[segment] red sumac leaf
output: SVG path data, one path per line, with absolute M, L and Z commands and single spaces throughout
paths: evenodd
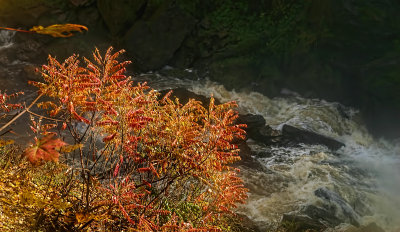
M 151 188 L 151 183 L 147 182 L 149 181 L 143 180 L 142 183 L 148 187 Z
M 61 128 L 63 130 L 65 130 L 67 126 L 68 125 L 64 122 Z
M 113 176 L 116 177 L 118 175 L 120 167 L 120 165 L 118 162 L 114 170 Z
M 139 168 L 136 170 L 140 173 L 149 172 L 151 171 L 151 169 L 147 167 L 148 168 Z
M 114 133 L 112 134 L 107 136 L 103 138 L 103 142 L 108 142 L 115 138 L 115 137 L 117 134 L 118 133 Z

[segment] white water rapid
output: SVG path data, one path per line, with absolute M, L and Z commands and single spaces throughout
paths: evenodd
M 0 50 L 11 47 L 14 43 L 13 42 L 13 38 L 16 32 L 17 31 L 14 31 L 0 30 Z
M 219 84 L 207 80 L 192 81 L 152 74 L 133 77 L 139 81 L 148 81 L 150 87 L 161 90 L 171 88 L 183 87 L 197 94 L 208 96 L 212 95 L 223 102 L 234 100 L 238 102 L 240 114 L 257 114 L 264 117 L 268 125 L 275 129 L 279 130 L 286 124 L 305 129 L 333 138 L 346 145 L 334 153 L 323 145 L 269 146 L 251 140 L 247 141 L 252 150 L 253 158 L 264 167 L 263 171 L 241 166 L 241 175 L 250 191 L 248 202 L 240 207 L 239 212 L 248 216 L 263 231 L 273 231 L 280 222 L 283 214 L 297 214 L 309 212 L 322 213 L 315 208 L 333 211 L 332 223 L 336 225 L 333 231 L 338 231 L 352 224 L 366 225 L 371 222 L 375 222 L 387 232 L 399 231 L 400 225 L 400 143 L 373 138 L 358 119 L 356 110 L 345 107 L 337 103 L 327 102 L 323 100 L 309 99 L 293 96 L 271 99 L 258 93 L 229 91 Z M 13 83 L 11 77 L 21 76 L 16 70 L 21 70 L 24 63 L 14 61 L 4 69 L 4 83 Z M 12 49 L 14 32 L 4 31 L 0 32 L 0 51 L 5 48 Z
M 212 95 L 223 102 L 234 100 L 239 103 L 239 112 L 243 114 L 251 113 L 261 115 L 266 119 L 266 123 L 276 129 L 280 129 L 286 124 L 305 129 L 333 138 L 346 145 L 334 153 L 322 145 L 303 145 L 292 147 L 266 146 L 251 140 L 247 141 L 253 152 L 254 159 L 265 167 L 265 171 L 255 170 L 246 166 L 241 167 L 241 174 L 250 190 L 249 198 L 246 205 L 241 206 L 239 211 L 253 220 L 262 231 L 274 231 L 281 220 L 283 214 L 297 214 L 301 212 L 313 212 L 314 206 L 324 209 L 334 209 L 332 221 L 339 220 L 333 231 L 343 231 L 352 224 L 367 225 L 373 221 L 387 232 L 396 232 L 400 227 L 400 143 L 390 142 L 383 139 L 376 140 L 370 135 L 357 117 L 357 111 L 343 106 L 337 103 L 314 99 L 307 99 L 299 97 L 277 98 L 271 99 L 256 92 L 245 92 L 227 91 L 222 85 L 209 81 L 185 81 L 173 78 L 159 76 L 149 81 L 151 86 L 160 89 L 175 87 L 183 87 L 197 94 L 208 96 Z M 322 213 L 317 210 L 314 214 Z

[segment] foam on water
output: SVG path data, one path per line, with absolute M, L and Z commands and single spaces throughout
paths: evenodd
M 254 157 L 259 163 L 265 167 L 266 171 L 255 170 L 246 166 L 241 167 L 241 175 L 250 191 L 247 203 L 238 210 L 257 223 L 262 230 L 273 230 L 279 223 L 283 214 L 288 213 L 296 213 L 308 205 L 322 206 L 328 204 L 335 204 L 337 208 L 336 216 L 347 223 L 339 225 L 335 230 L 349 226 L 349 217 L 353 217 L 363 225 L 374 222 L 389 232 L 397 230 L 400 226 L 400 168 L 400 146 L 384 140 L 374 140 L 363 125 L 357 121 L 357 111 L 333 102 L 327 102 L 323 100 L 302 98 L 298 96 L 271 99 L 259 93 L 247 91 L 240 92 L 226 90 L 222 85 L 206 80 L 185 80 L 154 74 L 141 76 L 137 79 L 149 81 L 151 88 L 162 89 L 183 87 L 197 94 L 208 96 L 213 96 L 223 102 L 235 100 L 238 104 L 240 113 L 244 114 L 248 113 L 261 115 L 266 119 L 266 123 L 276 129 L 281 129 L 284 124 L 289 124 L 293 126 L 313 131 L 337 139 L 347 145 L 334 153 L 324 146 L 308 145 L 303 145 L 295 147 L 268 147 L 248 140 L 248 142 L 254 154 L 262 154 Z M 316 195 L 316 191 L 324 191 L 331 202 Z
M 0 50 L 11 47 L 14 43 L 13 42 L 13 38 L 16 32 L 17 31 L 0 30 Z
M 263 116 L 266 120 L 268 124 L 276 129 L 281 129 L 284 124 L 288 124 L 305 129 L 311 130 L 322 134 L 337 138 L 344 134 L 350 134 L 352 129 L 354 129 L 354 121 L 350 119 L 355 115 L 357 111 L 353 109 L 344 107 L 338 103 L 332 103 L 316 99 L 307 99 L 299 97 L 283 98 L 277 98 L 271 99 L 257 92 L 237 92 L 234 90 L 230 91 L 226 90 L 223 86 L 210 81 L 206 81 L 200 85 L 193 85 L 188 88 L 196 93 L 208 96 L 212 95 L 217 98 L 223 101 L 230 101 L 234 100 L 238 102 L 240 112 L 245 113 L 258 114 Z M 361 131 L 366 129 L 359 128 Z
M 268 157 L 254 157 L 271 172 L 263 173 L 243 167 L 242 174 L 251 190 L 248 203 L 242 207 L 241 211 L 257 222 L 263 228 L 271 228 L 270 225 L 276 225 L 283 213 L 295 212 L 307 205 L 311 204 L 316 205 L 323 204 L 321 198 L 315 196 L 315 190 L 325 188 L 340 197 L 347 205 L 341 206 L 343 211 L 352 211 L 361 224 L 375 222 L 387 231 L 394 231 L 400 228 L 400 176 L 400 146 L 396 143 L 383 140 L 374 140 L 363 125 L 355 120 L 356 110 L 345 107 L 339 104 L 316 99 L 306 99 L 299 97 L 271 99 L 259 93 L 228 91 L 221 85 L 208 81 L 196 85 L 192 85 L 188 88 L 196 93 L 208 96 L 212 95 L 222 101 L 234 100 L 238 102 L 240 112 L 262 115 L 266 120 L 267 124 L 279 130 L 285 123 L 332 137 L 347 145 L 334 154 L 322 146 L 303 145 L 299 147 L 286 148 L 282 147 L 264 147 L 256 144 L 250 145 L 253 151 L 270 154 Z M 341 216 L 346 219 L 346 212 Z M 347 209 L 350 205 L 354 209 Z

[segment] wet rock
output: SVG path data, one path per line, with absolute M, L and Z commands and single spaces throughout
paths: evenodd
M 385 232 L 384 230 L 375 223 L 371 223 L 365 226 L 361 226 L 357 228 L 358 227 L 352 227 L 345 230 L 344 232 Z
M 42 81 L 42 77 L 40 73 L 36 70 L 39 68 L 35 65 L 28 64 L 24 66 L 23 65 L 22 69 L 24 73 L 24 76 L 28 77 L 30 81 Z
M 129 30 L 126 34 L 124 40 L 124 46 L 127 50 L 135 59 L 144 70 L 153 70 L 158 69 L 165 65 L 174 55 L 181 45 L 185 38 L 193 28 L 195 24 L 195 19 L 186 12 L 177 6 L 164 6 L 166 7 L 161 7 L 150 17 L 136 22 Z
M 265 119 L 260 115 L 247 114 L 245 115 L 239 115 L 239 117 L 237 121 L 237 123 L 242 124 L 246 124 L 247 126 L 246 130 L 247 134 L 248 137 L 251 138 L 256 141 L 261 142 L 267 145 L 270 145 L 278 142 L 280 138 L 280 133 L 269 126 L 264 124 L 266 124 L 266 123 Z
M 237 221 L 233 222 L 232 225 L 235 229 L 234 231 L 249 232 L 261 232 L 261 231 L 250 218 L 245 215 L 241 214 L 238 214 L 238 218 Z
M 92 7 L 86 7 L 82 8 L 78 8 L 80 9 L 77 11 L 77 19 L 79 23 L 85 25 L 90 28 L 90 31 L 97 30 L 94 28 L 99 27 L 103 28 L 104 27 L 102 23 L 101 16 L 99 12 L 96 8 Z M 104 30 L 106 30 L 105 27 Z
M 50 3 L 48 4 L 42 1 L 30 0 L 22 1 L 6 0 L 1 1 L 0 14 L 0 18 L 1 26 L 14 27 L 30 27 L 37 24 L 39 17 L 44 14 L 50 11 Z
M 104 21 L 112 35 L 123 34 L 129 29 L 129 27 L 133 25 L 135 21 L 140 15 L 144 8 L 146 8 L 148 1 L 146 0 L 137 0 L 133 1 L 125 0 L 115 0 L 111 1 L 107 0 L 97 0 L 97 7 Z
M 248 132 L 254 132 L 254 133 L 258 132 L 261 127 L 265 126 L 266 122 L 266 121 L 263 116 L 259 115 L 248 114 L 244 115 L 240 115 L 240 118 L 237 120 L 241 123 L 243 123 L 247 124 L 248 128 Z
M 353 204 L 352 204 L 354 209 L 357 213 L 358 214 L 362 216 L 371 215 L 373 214 L 373 211 L 368 205 L 365 201 L 364 199 L 357 198 Z
M 329 149 L 333 150 L 337 150 L 343 146 L 345 146 L 346 145 L 329 137 L 323 135 L 317 134 L 317 133 L 298 128 L 285 124 L 282 129 L 282 135 L 284 139 L 290 143 L 296 143 L 315 144 L 319 144 L 327 146 Z
M 210 102 L 210 98 L 205 96 L 194 93 L 184 88 L 175 88 L 173 89 L 168 89 L 160 91 L 160 96 L 161 98 L 165 96 L 168 92 L 172 90 L 172 94 L 171 94 L 170 98 L 173 99 L 176 97 L 179 98 L 179 102 L 182 104 L 186 104 L 189 100 L 190 99 L 194 99 L 198 101 L 202 102 L 202 105 L 207 108 Z M 216 105 L 221 103 L 217 100 L 215 100 Z
M 333 217 L 337 218 L 341 221 L 349 223 L 356 226 L 360 226 L 359 220 L 359 216 L 349 204 L 338 194 L 332 191 L 325 188 L 320 188 L 315 190 L 314 194 L 318 197 L 325 200 L 327 203 L 325 207 L 327 214 L 323 214 L 327 217 L 322 219 L 326 220 Z M 336 226 L 336 222 L 333 222 L 332 225 Z
M 281 226 L 280 227 L 285 230 L 283 231 L 290 232 L 294 232 L 313 231 L 321 231 L 325 229 L 326 227 L 324 224 L 308 216 L 304 215 L 298 215 L 284 214 L 281 222 Z
M 233 143 L 237 145 L 240 150 L 239 155 L 241 158 L 241 160 L 237 162 L 234 163 L 233 166 L 245 166 L 253 170 L 256 170 L 262 172 L 268 172 L 268 170 L 260 163 L 252 157 L 252 153 L 253 153 L 247 143 L 243 140 L 239 140 L 237 141 L 233 141 Z
M 320 207 L 313 205 L 308 205 L 301 211 L 301 215 L 305 215 L 311 218 L 315 221 L 317 221 L 321 223 L 330 227 L 334 227 L 338 225 L 343 222 L 343 221 L 338 218 L 335 214 L 336 210 L 336 207 L 334 207 L 327 205 L 322 206 L 324 207 Z

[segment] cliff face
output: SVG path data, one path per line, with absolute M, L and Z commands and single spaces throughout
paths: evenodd
M 45 40 L 44 52 L 63 54 L 65 50 L 84 53 L 96 46 L 101 47 L 111 41 L 115 46 L 127 49 L 138 71 L 156 70 L 168 65 L 180 68 L 195 68 L 200 74 L 222 83 L 228 88 L 245 89 L 257 91 L 269 96 L 279 96 L 283 87 L 307 97 L 317 97 L 358 107 L 377 134 L 400 135 L 390 131 L 400 131 L 400 127 L 392 128 L 400 112 L 400 70 L 398 65 L 400 48 L 398 37 L 400 29 L 399 3 L 393 0 L 381 2 L 371 0 L 337 1 L 328 0 L 295 2 L 291 1 L 233 0 L 212 1 L 158 0 L 142 0 L 138 1 L 118 0 L 111 1 L 105 0 L 35 1 L 27 0 L 21 1 L 1 0 L 0 21 L 2 25 L 25 28 L 40 24 L 45 25 L 56 23 L 76 23 L 88 25 L 90 31 L 87 35 L 69 40 Z

